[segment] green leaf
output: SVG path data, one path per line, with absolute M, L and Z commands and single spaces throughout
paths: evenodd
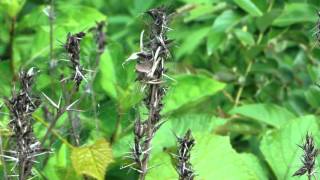
M 204 27 L 197 30 L 191 32 L 189 36 L 185 37 L 185 39 L 184 41 L 178 49 L 176 54 L 177 58 L 179 58 L 185 55 L 191 54 L 202 42 L 202 41 L 207 35 L 210 30 L 210 28 L 208 27 Z
M 225 84 L 222 83 L 215 80 L 214 79 L 203 76 L 197 75 L 180 75 L 174 78 L 176 79 L 177 83 L 172 85 L 164 99 L 164 108 L 162 112 L 163 114 L 174 111 L 180 108 L 185 105 L 198 101 L 205 97 L 213 95 L 224 88 Z
M 312 107 L 316 109 L 320 107 L 320 101 L 319 103 L 320 96 L 320 92 L 319 87 L 311 87 L 305 92 L 305 96 L 307 101 Z
M 219 2 L 219 0 L 179 0 L 186 3 L 199 4 L 211 4 L 217 2 Z
M 236 28 L 235 33 L 236 37 L 239 39 L 244 46 L 248 46 L 246 45 L 253 46 L 255 43 L 255 41 L 251 33 L 248 32 L 243 30 L 237 29 Z
M 109 96 L 115 99 L 117 98 L 117 83 L 116 68 L 116 64 L 114 64 L 113 60 L 114 60 L 111 56 L 109 49 L 106 49 L 104 53 L 102 54 L 99 66 L 102 78 L 100 79 L 102 88 L 107 92 Z
M 248 13 L 253 16 L 262 16 L 263 14 L 261 10 L 250 0 L 234 0 L 234 1 L 237 5 Z
M 24 0 L 1 0 L 0 3 L 0 11 L 6 11 L 7 14 L 12 18 L 16 17 L 24 5 L 26 1 Z
M 198 133 L 200 134 L 195 134 L 196 144 L 194 148 L 191 152 L 191 162 L 195 171 L 197 175 L 197 179 L 226 179 L 230 180 L 261 179 L 267 179 L 262 169 L 260 164 L 255 156 L 246 154 L 238 154 L 231 146 L 228 137 L 224 137 L 205 133 Z M 179 178 L 176 172 L 174 172 L 174 164 L 170 162 L 169 154 L 161 153 L 153 157 L 150 162 L 151 166 L 160 164 L 159 169 L 161 168 L 161 172 L 156 168 L 152 169 L 147 176 L 147 179 L 157 179 L 157 177 L 161 177 L 162 179 L 166 179 L 170 180 Z
M 295 119 L 286 124 L 282 127 L 280 129 L 272 131 L 262 138 L 260 148 L 266 160 L 269 164 L 274 173 L 279 180 L 296 179 L 300 179 L 297 177 L 292 177 L 293 173 L 298 170 L 300 165 L 301 165 L 300 158 L 302 154 L 301 149 L 296 145 L 302 143 L 307 132 L 311 133 L 318 136 L 319 134 L 319 129 L 317 124 L 317 120 L 314 116 L 306 116 Z
M 200 18 L 201 17 L 206 17 L 211 14 L 217 11 L 219 11 L 225 9 L 227 5 L 225 2 L 215 5 L 211 4 L 208 4 L 198 5 L 193 9 L 192 9 L 184 19 L 184 23 L 185 21 L 186 23 Z
M 113 162 L 112 150 L 108 142 L 103 139 L 95 142 L 95 144 L 88 146 L 74 148 L 72 152 L 71 157 L 72 163 L 75 170 L 78 174 L 83 174 L 88 175 L 95 178 L 99 180 L 103 180 L 104 178 L 107 167 Z
M 272 104 L 247 104 L 249 105 L 245 105 L 238 107 L 233 108 L 229 113 L 233 114 L 237 114 L 265 123 L 274 127 L 279 128 L 283 125 L 287 123 L 292 119 L 295 118 L 295 115 L 286 109 L 282 107 Z
M 208 35 L 207 42 L 207 51 L 210 56 L 220 45 L 226 38 L 227 37 L 226 33 L 231 30 L 232 27 L 236 25 L 239 21 L 241 17 L 233 11 L 229 10 L 228 10 L 224 12 L 216 18 L 211 30 L 210 31 Z
M 305 3 L 289 3 L 285 5 L 285 9 L 284 9 L 279 17 L 275 19 L 275 20 L 273 23 L 274 26 L 281 26 L 279 27 L 287 26 L 298 23 L 306 22 L 310 22 L 314 23 L 316 22 L 318 17 L 317 16 L 315 12 L 316 7 L 310 5 Z

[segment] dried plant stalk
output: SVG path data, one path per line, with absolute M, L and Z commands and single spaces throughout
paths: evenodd
M 19 172 L 18 176 L 20 180 L 24 180 L 31 175 L 31 170 L 33 165 L 35 161 L 35 157 L 47 151 L 41 147 L 40 143 L 34 135 L 32 125 L 32 113 L 39 107 L 40 103 L 40 99 L 32 94 L 32 89 L 31 88 L 35 74 L 36 73 L 35 68 L 31 68 L 26 72 L 24 71 L 20 72 L 19 77 L 21 85 L 21 88 L 19 92 L 13 91 L 11 99 L 5 99 L 5 103 L 10 111 L 10 116 L 11 120 L 8 126 L 13 130 L 13 135 L 14 145 L 15 149 L 11 150 L 7 157 L 16 162 L 16 166 Z
M 137 79 L 141 82 L 146 93 L 144 100 L 144 102 L 149 112 L 147 120 L 143 121 L 139 119 L 135 122 L 134 135 L 134 145 L 132 148 L 131 157 L 135 162 L 136 168 L 131 167 L 140 173 L 140 179 L 144 180 L 148 169 L 148 162 L 151 150 L 151 142 L 156 132 L 162 124 L 160 112 L 163 106 L 162 99 L 165 93 L 164 81 L 163 78 L 165 71 L 164 63 L 170 57 L 170 53 L 167 46 L 172 42 L 168 39 L 167 34 L 169 28 L 167 27 L 168 23 L 168 17 L 165 9 L 161 7 L 149 10 L 147 14 L 151 16 L 152 20 L 150 26 L 150 30 L 148 38 L 146 42 L 144 40 L 144 32 L 141 33 L 140 44 L 140 51 L 131 55 L 127 61 L 133 60 L 137 59 L 136 70 L 138 75 Z
M 307 133 L 304 144 L 299 146 L 304 152 L 304 153 L 301 159 L 302 163 L 303 164 L 301 168 L 296 171 L 293 175 L 294 176 L 301 176 L 306 174 L 309 180 L 311 180 L 312 176 L 314 176 L 315 175 L 316 159 L 317 156 L 319 151 L 315 146 L 314 140 L 312 136 L 313 135 L 311 135 Z

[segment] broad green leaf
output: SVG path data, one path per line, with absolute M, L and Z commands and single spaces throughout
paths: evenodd
M 320 96 L 320 92 L 319 87 L 311 87 L 304 93 L 307 101 L 312 107 L 316 109 L 320 107 L 320 100 L 319 102 Z
M 194 148 L 191 152 L 191 162 L 196 173 L 197 174 L 196 179 L 226 179 L 230 180 L 261 179 L 267 179 L 265 172 L 262 169 L 260 164 L 258 160 L 255 156 L 247 154 L 240 154 L 235 151 L 231 146 L 228 137 L 224 137 L 205 133 L 198 133 L 200 134 L 195 134 L 196 144 Z M 170 180 L 173 179 L 177 179 L 178 176 L 176 172 L 174 172 L 174 165 L 168 155 L 161 153 L 152 158 L 150 164 L 153 165 L 159 165 L 159 169 L 155 168 L 151 170 L 149 174 L 147 175 L 147 179 L 157 179 L 157 177 Z
M 186 3 L 199 4 L 211 4 L 217 2 L 219 2 L 219 0 L 179 0 Z
M 279 17 L 275 19 L 275 20 L 273 23 L 274 26 L 278 26 L 282 27 L 287 26 L 298 23 L 306 22 L 310 22 L 315 23 L 317 19 L 318 18 L 316 13 L 315 12 L 315 7 L 305 3 L 288 3 L 285 5 L 285 9 L 284 9 Z
M 301 149 L 296 145 L 302 144 L 304 138 L 308 132 L 318 136 L 319 134 L 319 129 L 317 124 L 317 120 L 314 116 L 308 115 L 310 116 L 304 116 L 293 120 L 289 122 L 279 129 L 270 132 L 264 136 L 261 142 L 260 148 L 266 160 L 269 164 L 274 173 L 279 180 L 296 179 L 300 179 L 297 177 L 292 177 L 295 171 L 296 171 L 300 168 L 301 164 L 300 158 L 302 154 Z
M 262 16 L 263 14 L 261 10 L 255 5 L 253 1 L 249 0 L 234 0 L 234 1 L 237 5 L 248 13 L 253 16 Z
M 238 29 L 236 29 L 235 32 L 236 37 L 237 37 L 244 46 L 253 46 L 255 43 L 255 41 L 252 34 L 246 31 Z
M 75 170 L 78 174 L 83 174 L 88 175 L 95 178 L 99 180 L 103 180 L 104 178 L 107 167 L 113 162 L 112 150 L 108 142 L 103 139 L 95 142 L 95 144 L 88 146 L 74 148 L 72 152 L 71 157 L 72 163 Z
M 165 123 L 161 127 L 157 132 L 152 142 L 153 147 L 152 152 L 156 154 L 162 151 L 163 148 L 175 146 L 176 143 L 175 134 L 179 136 L 183 134 L 190 128 L 194 133 L 207 133 L 207 134 L 211 133 L 215 130 L 221 125 L 227 122 L 227 119 L 218 118 L 211 115 L 199 114 L 186 114 L 184 115 L 180 115 L 176 117 L 169 117 Z M 113 152 L 115 158 L 123 157 L 126 153 L 130 151 L 128 145 L 133 143 L 133 137 L 131 132 L 130 134 L 122 138 L 118 141 L 112 146 Z
M 214 132 L 218 127 L 226 123 L 229 120 L 220 118 L 211 115 L 199 114 L 186 114 L 184 115 L 180 115 L 176 117 L 172 117 L 168 118 L 168 120 L 157 132 L 153 140 L 153 153 L 162 152 L 163 148 L 175 146 L 176 142 L 175 134 L 176 135 L 181 136 L 189 129 L 194 133 L 205 133 L 209 134 Z
M 216 18 L 212 26 L 212 29 L 217 32 L 227 32 L 231 30 L 233 26 L 234 26 L 240 21 L 241 17 L 240 15 L 231 10 L 226 10 L 228 11 L 225 11 L 220 15 Z
M 289 122 L 294 118 L 295 118 L 295 115 L 286 109 L 282 107 L 272 104 L 248 104 L 242 106 L 233 108 L 229 113 L 234 114 L 238 114 L 242 116 L 250 118 L 260 122 L 265 123 L 274 127 L 279 128 L 283 125 Z
M 64 18 L 58 18 L 57 17 L 56 22 L 58 25 L 62 25 L 66 27 L 68 31 L 73 32 L 83 31 L 96 25 L 96 22 L 102 21 L 106 21 L 106 16 L 100 12 L 96 9 L 89 7 L 81 5 L 77 5 L 65 3 L 60 3 L 57 7 L 57 14 L 58 12 L 60 17 L 61 16 Z
M 100 79 L 102 88 L 108 93 L 108 95 L 115 99 L 117 98 L 117 90 L 116 71 L 115 73 L 116 68 L 116 64 L 114 64 L 114 60 L 111 56 L 109 48 L 108 50 L 107 48 L 103 54 L 102 54 L 100 62 L 100 70 L 102 78 Z
M 191 32 L 190 35 L 184 38 L 184 41 L 179 48 L 176 53 L 177 58 L 181 58 L 182 56 L 191 54 L 203 41 L 202 41 L 207 35 L 210 30 L 210 28 L 208 27 L 204 27 L 197 30 Z
M 0 11 L 6 11 L 6 12 L 11 18 L 15 18 L 18 14 L 24 5 L 26 1 L 24 0 L 1 0 L 0 3 Z
M 224 2 L 216 5 L 208 4 L 199 5 L 192 9 L 184 19 L 184 20 L 186 23 L 190 21 L 195 20 L 201 17 L 206 17 L 211 14 L 217 11 L 219 11 L 226 8 L 227 4 Z
M 241 16 L 237 14 L 234 11 L 228 10 L 224 12 L 216 18 L 210 31 L 208 35 L 207 42 L 207 51 L 210 56 L 220 45 L 227 37 L 226 33 L 232 29 L 232 27 L 238 23 L 241 17 Z
M 272 10 L 266 13 L 261 17 L 258 17 L 256 21 L 257 27 L 258 27 L 260 31 L 265 31 L 271 24 L 272 26 L 273 21 L 281 14 L 282 10 L 283 9 L 272 9 Z
M 167 95 L 165 96 L 164 101 L 164 108 L 162 112 L 164 114 L 178 109 L 185 105 L 198 101 L 205 97 L 213 95 L 224 88 L 225 84 L 222 83 L 215 80 L 214 79 L 199 75 L 180 75 L 176 77 L 175 76 L 176 83 L 171 85 Z

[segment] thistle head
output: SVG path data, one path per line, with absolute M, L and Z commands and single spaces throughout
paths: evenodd
M 315 146 L 314 140 L 312 136 L 313 135 L 311 135 L 307 133 L 304 144 L 299 146 L 303 151 L 304 153 L 301 160 L 303 165 L 302 166 L 301 168 L 296 171 L 293 175 L 294 176 L 301 176 L 305 174 L 308 176 L 312 176 L 313 175 L 315 171 L 316 159 L 317 156 L 319 151 Z

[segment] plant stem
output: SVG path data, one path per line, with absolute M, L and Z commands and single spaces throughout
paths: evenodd
M 0 148 L 1 162 L 3 167 L 3 171 L 4 179 L 7 180 L 8 180 L 7 171 L 6 165 L 5 162 L 3 155 L 3 146 L 2 139 L 2 135 L 0 135 Z
M 159 85 L 155 84 L 152 84 L 150 90 L 151 88 L 151 99 L 149 107 L 149 114 L 147 122 L 147 132 L 146 136 L 147 136 L 144 148 L 145 152 L 146 151 L 143 157 L 142 162 L 141 169 L 142 173 L 140 173 L 140 180 L 144 180 L 148 169 L 148 163 L 150 155 L 150 151 L 148 151 L 151 147 L 151 143 L 154 129 L 153 120 L 154 122 L 155 108 L 154 103 L 157 90 L 160 88 Z
M 242 84 L 238 90 L 236 96 L 235 100 L 234 107 L 238 106 L 238 105 L 240 101 L 241 95 L 243 91 L 245 84 Z M 249 63 L 246 69 L 245 76 L 244 74 L 244 79 L 245 81 L 247 77 L 250 71 L 251 71 L 252 65 L 253 64 L 252 61 L 249 61 Z
M 121 126 L 122 114 L 123 114 L 121 108 L 119 107 L 117 111 L 117 118 L 116 122 L 115 129 L 111 137 L 110 144 L 112 144 L 117 140 L 119 132 L 119 130 Z

